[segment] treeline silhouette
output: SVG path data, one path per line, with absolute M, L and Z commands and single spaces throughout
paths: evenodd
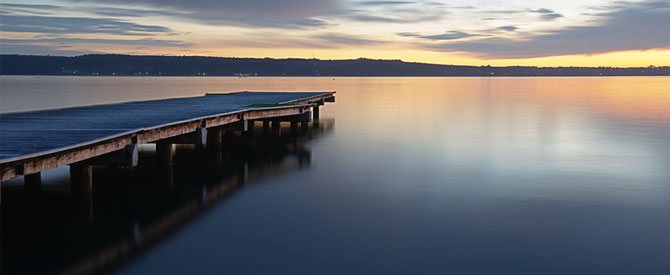
M 103 54 L 91 54 L 74 57 L 19 55 L 0 55 L 0 75 L 84 75 L 127 76 L 232 76 L 236 75 L 249 76 L 630 76 L 653 75 L 670 75 L 670 66 L 656 67 L 619 68 L 613 67 L 553 67 L 509 66 L 505 67 L 446 65 L 406 62 L 399 60 L 379 60 L 362 58 L 346 60 L 247 58 L 233 58 L 186 56 L 150 56 Z

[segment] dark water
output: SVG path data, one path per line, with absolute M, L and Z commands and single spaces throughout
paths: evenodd
M 95 174 L 93 203 L 81 205 L 58 193 L 64 172 L 53 171 L 52 185 L 38 195 L 21 192 L 19 183 L 10 183 L 2 194 L 2 267 L 4 271 L 85 271 L 101 265 L 123 274 L 183 274 L 187 273 L 278 274 L 670 274 L 670 79 L 664 77 L 564 78 L 154 78 L 2 77 L 0 104 L 3 112 L 60 106 L 167 97 L 237 90 L 337 90 L 337 102 L 322 108 L 322 116 L 335 120 L 302 138 L 289 137 L 252 150 L 244 139 L 230 141 L 236 149 L 226 154 L 221 167 L 209 152 L 185 147 L 167 186 L 161 170 L 99 170 Z

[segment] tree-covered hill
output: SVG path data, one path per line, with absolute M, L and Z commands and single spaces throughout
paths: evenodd
M 670 67 L 615 68 L 611 67 L 540 67 L 518 66 L 503 67 L 442 65 L 407 62 L 396 60 L 355 59 L 349 60 L 290 59 L 252 58 L 232 58 L 185 56 L 162 56 L 110 55 L 91 54 L 72 57 L 54 56 L 0 55 L 0 74 L 7 75 L 68 75 L 165 76 L 233 76 L 238 74 L 265 76 L 575 76 L 670 75 Z

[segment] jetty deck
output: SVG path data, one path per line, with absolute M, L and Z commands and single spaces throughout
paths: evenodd
M 318 107 L 326 102 L 333 101 L 335 92 L 238 92 L 225 94 L 207 94 L 203 96 L 131 102 L 16 113 L 0 114 L 0 157 L 1 181 L 25 175 L 37 174 L 42 171 L 83 161 L 144 143 L 155 143 L 159 141 L 186 135 L 206 135 L 206 130 L 240 122 L 262 120 L 268 122 L 287 118 L 304 120 L 308 115 L 318 119 Z

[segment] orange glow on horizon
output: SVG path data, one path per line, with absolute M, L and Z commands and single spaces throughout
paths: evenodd
M 166 48 L 160 49 L 152 48 L 140 49 L 113 47 L 102 45 L 95 45 L 100 52 L 113 53 L 147 55 L 202 56 L 227 57 L 270 58 L 303 58 L 307 59 L 314 58 L 325 60 L 355 59 L 360 58 L 399 60 L 407 62 L 414 62 L 451 65 L 496 66 L 532 66 L 547 67 L 570 66 L 593 67 L 646 67 L 651 65 L 656 66 L 670 66 L 670 49 L 662 49 L 642 51 L 625 51 L 588 55 L 569 55 L 529 58 L 507 59 L 483 59 L 461 53 L 447 52 L 439 52 L 411 49 L 407 50 L 388 48 L 343 48 L 321 49 L 267 48 L 201 48 L 188 50 L 176 48 Z

